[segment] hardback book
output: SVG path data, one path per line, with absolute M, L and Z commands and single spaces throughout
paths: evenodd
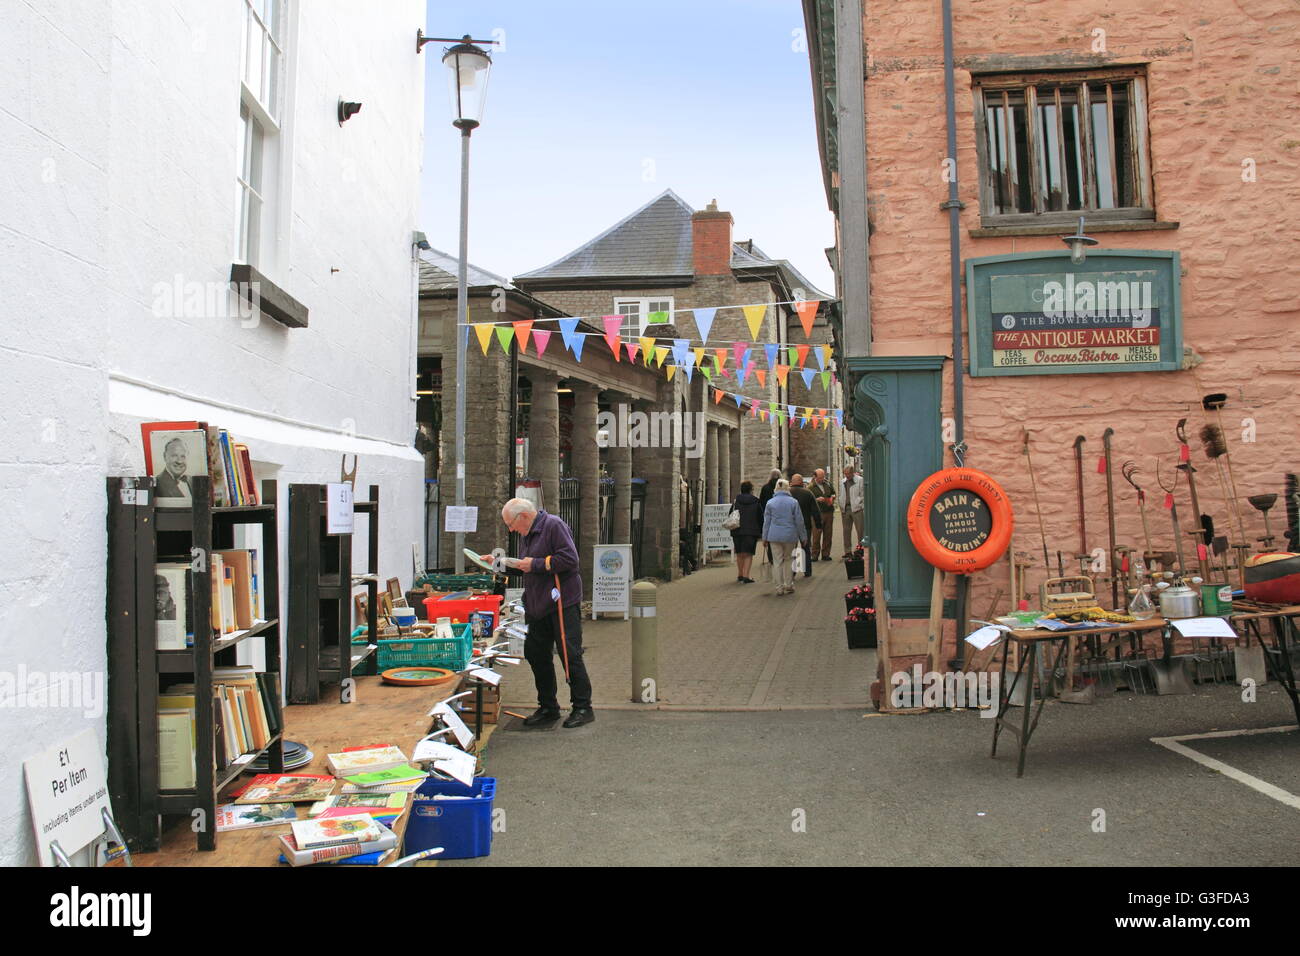
M 213 552 L 208 555 L 208 563 L 211 581 L 211 600 L 210 604 L 211 618 L 211 626 L 217 637 L 226 633 L 223 601 L 224 561 L 218 553 Z
M 309 811 L 309 817 L 335 811 L 367 812 L 373 816 L 380 817 L 400 814 L 404 809 L 408 800 L 408 795 L 404 793 L 383 793 L 367 794 L 340 794 L 332 795 L 312 805 Z
M 159 789 L 164 790 L 186 790 L 196 787 L 195 741 L 193 711 L 184 709 L 161 709 L 157 711 L 159 758 Z
M 257 549 L 249 549 L 250 577 L 250 583 L 252 594 L 253 608 L 252 612 L 255 619 L 260 620 L 265 620 L 262 600 L 260 590 L 260 572 Z
M 262 749 L 278 731 L 272 729 L 269 715 L 272 708 L 265 694 L 260 676 L 251 665 L 237 665 L 233 666 L 213 668 L 213 680 L 226 685 L 234 686 L 247 693 L 243 699 L 249 717 L 251 734 L 258 750 Z
M 387 828 L 381 826 L 382 832 L 378 839 L 364 843 L 354 843 L 311 850 L 299 848 L 292 833 L 279 836 L 283 857 L 290 866 L 302 866 L 365 854 L 383 853 L 396 847 L 398 842 L 397 834 Z
M 223 634 L 233 633 L 238 629 L 236 621 L 234 590 L 234 573 L 232 568 L 225 564 L 223 559 L 223 573 L 221 597 L 222 604 Z
M 326 775 L 262 774 L 257 776 L 236 796 L 235 803 L 241 805 L 264 803 L 285 803 L 316 802 L 324 799 L 330 795 L 335 785 L 335 778 Z
M 229 804 L 217 807 L 216 815 L 218 832 L 267 826 L 292 824 L 297 818 L 297 812 L 292 804 L 262 804 L 243 806 Z
M 227 488 L 230 495 L 230 503 L 235 506 L 243 505 L 242 496 L 228 431 L 221 429 L 219 436 L 219 443 L 226 475 Z
M 207 456 L 212 492 L 212 504 L 216 506 L 226 506 L 231 502 L 227 483 L 227 477 L 220 447 L 220 430 L 217 426 L 205 425 Z
M 377 794 L 401 794 L 408 795 L 419 789 L 424 782 L 423 778 L 396 784 L 391 784 L 366 787 L 345 782 L 340 791 L 340 795 Z
M 224 566 L 231 570 L 234 619 L 236 629 L 250 629 L 254 623 L 253 573 L 250 552 L 246 550 L 221 550 L 214 552 L 221 557 Z
M 248 445 L 241 443 L 236 443 L 235 448 L 246 492 L 246 503 L 252 507 L 259 503 L 251 461 L 251 457 Z
M 142 447 L 146 474 L 154 475 L 154 461 L 152 436 L 154 432 L 162 431 L 167 432 L 196 430 L 204 426 L 199 421 L 160 421 L 158 422 L 145 422 L 140 425 L 142 440 Z
M 368 813 L 352 812 L 336 816 L 293 821 L 292 830 L 295 842 L 299 849 L 305 850 L 350 844 L 375 842 L 382 834 L 383 829 Z
M 156 650 L 184 650 L 193 643 L 193 625 L 189 599 L 189 564 L 177 562 L 159 562 L 155 567 L 156 602 L 155 619 Z
M 193 503 L 191 480 L 195 475 L 209 475 L 207 459 L 207 432 L 199 427 L 175 430 L 153 429 L 146 433 L 150 448 L 148 456 L 149 472 L 155 479 L 155 505 L 160 508 L 191 508 Z
M 330 754 L 326 755 L 328 766 L 335 775 L 341 777 L 363 772 L 378 772 L 407 764 L 409 758 L 396 746 L 387 746 Z
M 342 778 L 346 784 L 367 789 L 374 787 L 409 783 L 414 782 L 418 785 L 429 775 L 403 762 L 403 764 L 383 770 L 350 774 Z

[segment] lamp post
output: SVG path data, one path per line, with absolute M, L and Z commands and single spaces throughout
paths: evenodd
M 489 56 L 465 35 L 460 42 L 444 51 L 443 62 L 448 68 L 454 117 L 452 125 L 461 131 L 460 238 L 457 284 L 455 446 L 455 502 L 457 507 L 465 507 L 466 368 L 468 336 L 467 311 L 467 253 L 469 146 L 471 133 L 481 122 L 491 61 Z M 455 573 L 464 574 L 465 561 L 464 552 L 465 534 L 458 531 L 455 535 Z

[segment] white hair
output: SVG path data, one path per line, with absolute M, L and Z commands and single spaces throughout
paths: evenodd
M 534 514 L 538 511 L 536 505 L 528 499 L 516 498 L 512 498 L 507 502 L 503 508 L 503 517 L 505 521 L 510 522 L 514 520 L 523 514 Z
M 790 487 L 790 481 L 782 478 L 777 481 L 775 487 L 775 491 L 787 491 Z

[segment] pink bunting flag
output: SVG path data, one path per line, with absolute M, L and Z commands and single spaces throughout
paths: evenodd
M 616 361 L 620 361 L 619 336 L 623 321 L 623 316 L 613 315 L 615 316 L 604 316 L 602 320 L 605 331 L 605 339 L 613 354 Z
M 635 362 L 640 347 L 639 343 L 627 342 L 625 345 L 630 362 Z
M 534 342 L 536 353 L 540 356 L 544 353 L 553 332 L 545 330 L 537 330 L 532 332 L 532 337 Z

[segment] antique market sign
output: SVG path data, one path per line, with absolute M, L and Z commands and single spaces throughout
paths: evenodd
M 1172 370 L 1181 368 L 1182 353 L 1179 255 L 1173 251 L 1126 250 L 1114 253 L 1093 252 L 1081 265 L 1071 264 L 1068 252 L 1042 252 L 967 259 L 967 306 L 971 348 L 970 375 L 977 376 Z

